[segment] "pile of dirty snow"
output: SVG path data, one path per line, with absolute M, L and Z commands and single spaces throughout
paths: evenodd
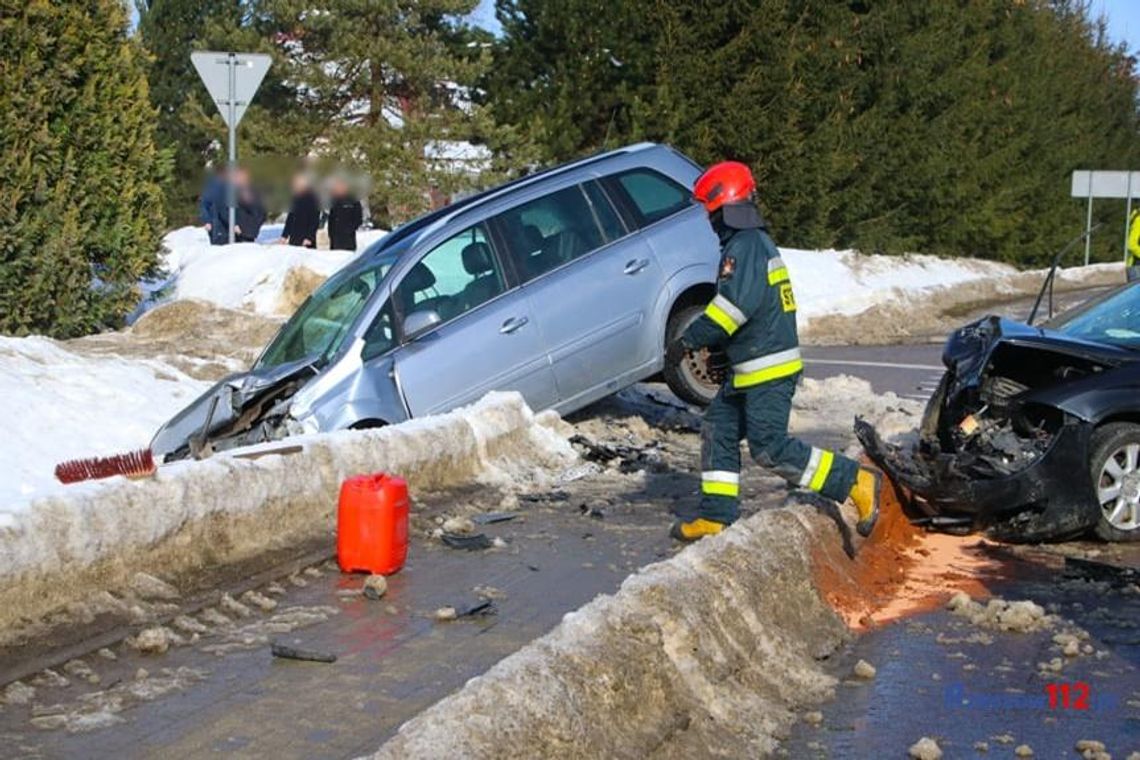
M 358 251 L 315 250 L 276 244 L 246 243 L 212 247 L 204 230 L 196 227 L 183 227 L 164 236 L 162 261 L 169 278 L 158 288 L 162 300 L 194 298 L 207 301 L 222 307 L 251 310 L 264 315 L 288 316 L 320 282 L 355 258 L 357 254 L 385 235 L 386 231 L 372 230 L 358 232 Z
M 948 259 L 926 255 L 893 256 L 860 254 L 854 251 L 781 249 L 781 257 L 788 267 L 795 289 L 798 318 L 805 323 L 818 316 L 858 314 L 878 304 L 920 294 L 930 288 L 951 286 L 999 278 L 1014 274 L 1018 271 L 1009 265 L 974 259 Z
M 5 398 L 5 435 L 0 436 L 0 461 L 4 462 L 0 484 L 0 529 L 9 526 L 31 498 L 60 492 L 64 488 L 54 480 L 54 465 L 66 459 L 113 454 L 146 446 L 159 426 L 206 389 L 207 384 L 193 379 L 168 364 L 155 360 L 127 359 L 116 356 L 82 356 L 47 338 L 0 338 L 0 397 Z
M 893 393 L 876 394 L 867 380 L 847 375 L 839 375 L 821 380 L 806 378 L 802 380 L 794 398 L 790 427 L 796 434 L 810 438 L 817 432 L 830 432 L 838 422 L 845 432 L 851 432 L 855 417 L 861 417 L 871 421 L 884 439 L 894 443 L 901 443 L 913 436 L 922 416 L 924 403 L 902 398 Z M 854 441 L 847 452 L 857 456 L 862 450 Z
M 976 259 L 912 255 L 898 256 L 866 255 L 851 251 L 781 249 L 781 256 L 788 266 L 795 290 L 798 319 L 802 337 L 811 342 L 863 344 L 889 343 L 912 337 L 940 336 L 961 324 L 962 314 L 974 309 L 992 308 L 1001 313 L 1003 304 L 1035 297 L 1045 279 L 1046 270 L 1022 271 L 1006 264 Z M 1124 277 L 1120 264 L 1101 264 L 1058 270 L 1055 288 L 1058 292 L 1123 283 Z
M 510 490 L 550 487 L 577 459 L 567 440 L 554 430 L 556 414 L 533 414 L 518 393 L 492 393 L 471 406 L 374 430 L 346 431 L 291 438 L 287 446 L 270 444 L 217 454 L 208 459 L 164 464 L 154 476 L 134 481 L 119 477 L 74 485 L 38 498 L 10 516 L 0 535 L 0 645 L 27 621 L 41 620 L 49 611 L 128 585 L 135 573 L 160 571 L 172 579 L 205 566 L 218 566 L 332 535 L 340 486 L 346 478 L 363 473 L 390 472 L 406 479 L 413 493 L 472 485 Z M 100 419 L 108 429 L 127 421 Z
M 834 696 L 837 683 L 820 662 L 847 636 L 845 628 L 812 584 L 812 557 L 817 544 L 838 540 L 832 520 L 809 508 L 766 509 L 660 563 L 652 564 L 625 579 L 617 593 L 601 596 L 564 618 L 554 630 L 507 657 L 457 691 L 402 725 L 397 734 L 371 757 L 375 760 L 414 757 L 762 757 L 772 753 L 800 710 Z

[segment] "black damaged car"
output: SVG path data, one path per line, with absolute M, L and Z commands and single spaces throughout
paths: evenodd
M 885 443 L 867 422 L 857 421 L 855 430 L 870 458 L 911 496 L 907 508 L 914 522 L 939 530 L 964 533 L 982 529 L 998 540 L 1025 542 L 1064 540 L 1092 532 L 1107 541 L 1140 541 L 1140 283 L 1116 289 L 1038 328 L 994 316 L 960 328 L 949 339 L 942 354 L 946 372 L 924 415 L 917 442 L 903 447 Z

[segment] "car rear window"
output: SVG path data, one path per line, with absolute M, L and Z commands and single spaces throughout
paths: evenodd
M 637 169 L 614 176 L 614 180 L 625 192 L 635 209 L 642 225 L 651 224 L 688 207 L 691 203 L 691 194 L 688 189 L 659 173 L 649 169 Z
M 604 196 L 594 188 L 575 184 L 503 212 L 498 218 L 508 239 L 516 267 L 522 280 L 528 281 L 584 255 L 625 233 L 620 220 Z

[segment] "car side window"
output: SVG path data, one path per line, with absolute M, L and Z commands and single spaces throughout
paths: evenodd
M 392 317 L 391 304 L 387 303 L 378 314 L 363 336 L 364 346 L 361 355 L 363 360 L 368 360 L 377 357 L 391 349 L 396 345 L 394 322 Z
M 620 238 L 626 234 L 626 229 L 619 216 L 600 185 L 595 180 L 583 184 L 596 223 L 602 230 L 607 242 Z
M 690 191 L 674 181 L 655 171 L 647 169 L 638 169 L 616 175 L 616 181 L 626 193 L 637 211 L 643 226 L 654 223 L 691 205 L 691 195 Z
M 596 249 L 624 233 L 620 221 L 602 193 L 589 194 L 580 184 L 555 192 L 503 212 L 498 218 L 508 239 L 512 256 L 521 279 L 528 281 Z
M 459 316 L 505 291 L 503 274 L 492 251 L 485 225 L 478 224 L 441 243 L 428 253 L 406 274 L 394 293 L 394 300 L 404 318 L 417 311 L 435 311 L 444 322 Z

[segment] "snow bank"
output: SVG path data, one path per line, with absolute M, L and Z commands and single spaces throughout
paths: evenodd
M 521 649 L 407 723 L 373 756 L 379 760 L 415 757 L 513 758 L 536 757 L 763 757 L 776 749 L 776 737 L 795 720 L 795 709 L 832 697 L 836 684 L 816 659 L 835 649 L 847 631 L 812 585 L 812 547 L 824 541 L 839 543 L 834 523 L 810 509 L 798 507 L 763 511 L 718 536 L 705 539 L 668 560 L 647 567 L 627 579 L 615 595 L 602 596 L 567 616 L 552 632 Z
M 354 474 L 384 471 L 407 477 L 413 491 L 476 483 L 510 489 L 542 487 L 576 459 L 567 441 L 552 430 L 545 415 L 534 416 L 518 394 L 498 393 L 462 410 L 375 430 L 349 431 L 290 439 L 285 445 L 302 447 L 295 453 L 273 454 L 274 445 L 243 449 L 239 455 L 219 455 L 201 462 L 181 462 L 161 467 L 156 477 L 135 482 L 120 478 L 70 487 L 66 492 L 33 501 L 30 507 L 11 516 L 0 532 L 0 641 L 17 634 L 12 628 L 22 617 L 36 619 L 59 606 L 124 586 L 135 572 L 161 570 L 165 578 L 206 565 L 232 562 L 329 534 L 335 524 L 335 510 L 341 481 Z
M 808 342 L 839 344 L 884 344 L 912 338 L 940 337 L 962 324 L 963 315 L 979 309 L 1001 310 L 1004 304 L 1036 296 L 1045 278 L 1046 270 L 1021 271 L 1007 265 L 972 259 L 947 259 L 922 255 L 894 256 L 864 255 L 849 251 L 810 251 L 781 248 L 781 256 L 788 265 L 795 289 L 801 337 Z M 1124 275 L 1120 264 L 1101 264 L 1059 270 L 1055 286 L 1057 292 L 1124 283 Z
M 207 301 L 223 307 L 248 309 L 264 315 L 288 316 L 296 306 L 293 299 L 283 298 L 290 272 L 297 269 L 308 270 L 323 279 L 347 264 L 361 251 L 385 235 L 385 231 L 371 230 L 358 232 L 358 248 L 356 252 L 306 249 L 297 247 L 248 243 L 220 246 L 210 246 L 206 231 L 196 227 L 183 227 L 164 236 L 163 264 L 170 277 L 164 284 L 165 297 L 171 299 L 193 298 Z
M 0 488 L 0 530 L 13 524 L 16 514 L 26 508 L 30 498 L 51 495 L 65 488 L 55 481 L 53 471 L 56 463 L 67 459 L 115 453 L 145 447 L 159 426 L 206 389 L 209 384 L 194 380 L 168 364 L 158 361 L 107 356 L 89 357 L 79 355 L 46 338 L 0 338 L 0 393 L 4 406 L 5 435 L 0 436 L 0 461 L 4 462 Z
M 1014 274 L 1017 270 L 1007 265 L 972 259 L 947 259 L 923 255 L 897 256 L 865 255 L 850 251 L 826 250 L 822 251 L 781 248 L 780 252 L 794 283 L 799 320 L 808 321 L 817 316 L 832 314 L 848 315 L 857 314 L 877 304 L 894 299 L 904 294 L 913 295 L 934 287 L 942 287 Z
M 781 249 L 781 256 L 787 265 L 793 281 L 801 326 L 808 326 L 819 317 L 853 316 L 887 305 L 906 305 L 918 309 L 929 296 L 944 300 L 948 293 L 953 293 L 952 303 L 979 302 L 1035 294 L 1044 280 L 1045 270 L 1021 271 L 1009 265 L 976 259 L 954 259 L 925 255 L 890 256 L 861 254 L 853 251 Z M 1120 264 L 1099 264 L 1059 270 L 1058 287 L 1078 288 L 1104 284 L 1109 281 L 1124 282 Z

